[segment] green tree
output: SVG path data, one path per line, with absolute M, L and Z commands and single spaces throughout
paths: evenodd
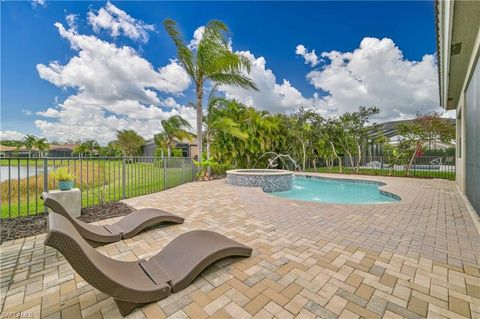
M 105 156 L 120 156 L 122 155 L 122 151 L 120 147 L 118 145 L 116 141 L 110 141 L 107 146 L 103 147 L 100 148 L 99 153 L 100 155 Z
M 140 154 L 142 146 L 145 142 L 145 140 L 133 130 L 122 130 L 117 132 L 117 139 L 116 143 L 121 150 L 124 156 L 132 156 Z
M 331 166 L 335 158 L 338 162 L 339 166 L 339 171 L 341 174 L 343 168 L 341 157 L 341 146 L 339 142 L 343 139 L 345 132 L 342 128 L 340 122 L 338 118 L 333 118 L 327 119 L 319 118 L 316 127 L 316 132 L 320 139 L 319 143 L 328 149 L 321 151 L 321 153 L 331 155 L 327 158 L 331 159 Z
M 23 140 L 23 144 L 28 151 L 29 155 L 30 158 L 31 156 L 31 152 L 35 145 L 35 143 L 37 139 L 34 135 L 26 135 Z
M 162 149 L 166 148 L 168 157 L 171 157 L 171 151 L 175 146 L 175 139 L 180 141 L 189 140 L 189 141 L 193 139 L 193 135 L 187 130 L 192 128 L 188 121 L 183 118 L 179 115 L 173 115 L 169 119 L 160 121 L 164 132 L 159 133 L 154 136 L 154 140 L 157 146 Z
M 86 140 L 80 144 L 74 149 L 73 153 L 82 157 L 86 156 L 90 156 L 90 157 L 98 153 L 100 153 L 99 152 L 101 148 L 98 142 L 92 139 L 88 139 L 90 140 Z
M 410 175 L 410 169 L 416 156 L 418 156 L 423 149 L 428 144 L 430 146 L 437 140 L 447 143 L 451 142 L 455 137 L 455 127 L 449 123 L 448 120 L 441 118 L 441 114 L 433 112 L 428 114 L 418 114 L 414 121 L 413 121 L 399 125 L 398 130 L 400 141 L 409 149 L 409 163 L 407 167 L 407 175 Z
M 313 123 L 318 115 L 314 112 L 310 110 L 304 110 L 302 107 L 298 112 L 290 116 L 290 127 L 288 131 L 293 143 L 291 145 L 300 146 L 294 149 L 295 153 L 297 153 L 302 160 L 302 170 L 305 171 L 306 165 L 307 153 L 312 151 L 314 142 L 316 138 L 313 133 L 314 133 L 314 127 Z
M 381 131 L 376 138 L 376 142 L 381 145 L 383 150 L 383 154 L 385 161 L 388 165 L 389 171 L 389 175 L 392 175 L 393 169 L 396 167 L 394 166 L 402 163 L 408 158 L 408 154 L 409 150 L 408 144 L 401 140 L 394 144 L 390 142 L 390 141 Z
M 228 29 L 226 25 L 222 22 L 217 20 L 212 20 L 206 25 L 201 39 L 197 47 L 193 48 L 189 47 L 184 41 L 175 21 L 167 18 L 164 22 L 164 27 L 173 41 L 176 47 L 178 60 L 195 85 L 197 120 L 197 142 L 199 154 L 203 152 L 203 137 L 202 133 L 203 119 L 203 108 L 204 86 L 208 81 L 215 85 L 228 85 L 257 90 L 256 86 L 251 79 L 244 74 L 244 71 L 250 73 L 251 63 L 246 57 L 234 53 L 230 50 L 227 37 Z
M 339 122 L 336 123 L 340 125 L 340 129 L 345 132 L 336 138 L 342 149 L 349 157 L 351 165 L 354 169 L 354 172 L 358 172 L 361 161 L 362 153 L 362 147 L 366 142 L 370 133 L 371 133 L 370 129 L 367 125 L 371 117 L 379 112 L 378 107 L 367 107 L 361 106 L 357 112 L 345 113 L 339 117 Z M 353 160 L 356 155 L 357 161 Z
M 221 112 L 221 109 L 227 107 L 229 103 L 235 103 L 234 101 L 230 101 L 226 99 L 211 97 L 207 107 L 207 113 L 204 118 L 206 147 L 206 161 L 210 162 L 211 156 L 211 145 L 222 133 L 224 137 L 232 137 L 237 138 L 243 142 L 248 138 L 248 134 L 242 131 L 239 124 L 232 119 Z M 211 175 L 211 166 L 207 166 L 207 174 Z
M 47 139 L 45 138 L 39 138 L 35 140 L 34 145 L 38 150 L 39 152 L 39 156 L 45 156 L 45 152 L 46 152 L 49 150 L 50 146 L 47 142 Z
M 247 138 L 241 134 L 232 134 L 232 130 L 216 130 L 212 140 L 211 153 L 213 160 L 226 167 L 237 167 L 248 168 L 252 167 L 260 156 L 266 152 L 274 150 L 277 144 L 278 137 L 280 130 L 280 117 L 272 115 L 265 111 L 259 111 L 252 107 L 248 107 L 234 100 L 231 100 L 215 111 L 219 118 L 224 118 L 222 121 L 225 122 L 225 118 L 229 118 L 229 122 L 238 123 L 237 131 L 246 134 Z

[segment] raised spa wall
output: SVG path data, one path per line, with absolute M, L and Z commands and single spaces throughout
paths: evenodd
M 233 185 L 247 187 L 262 187 L 262 190 L 267 193 L 288 191 L 292 188 L 293 180 L 293 172 L 281 170 L 253 170 L 241 169 L 239 170 L 235 170 L 227 171 L 227 183 Z

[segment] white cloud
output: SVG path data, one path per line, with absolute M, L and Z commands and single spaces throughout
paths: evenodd
M 355 110 L 360 106 L 376 106 L 380 108 L 381 112 L 377 118 L 381 120 L 391 120 L 413 118 L 417 112 L 424 113 L 435 111 L 442 111 L 439 106 L 437 72 L 434 55 L 424 55 L 421 61 L 409 61 L 404 58 L 402 53 L 391 39 L 364 38 L 361 42 L 360 47 L 350 52 L 342 52 L 334 51 L 321 53 L 322 57 L 329 60 L 325 65 L 308 73 L 307 78 L 314 87 L 327 93 L 320 101 L 318 106 L 333 113 L 341 113 Z
M 46 80 L 59 87 L 76 89 L 76 93 L 68 97 L 55 107 L 36 114 L 48 118 L 35 121 L 36 126 L 48 137 L 54 139 L 79 139 L 94 138 L 103 143 L 115 139 L 116 130 L 127 129 L 134 129 L 147 139 L 160 131 L 160 120 L 176 114 L 182 115 L 193 124 L 195 123 L 195 110 L 179 105 L 172 96 L 163 98 L 159 93 L 179 95 L 190 86 L 190 79 L 183 69 L 175 60 L 171 60 L 166 66 L 156 69 L 132 48 L 126 46 L 118 47 L 111 43 L 101 40 L 96 37 L 79 34 L 74 28 L 66 29 L 61 23 L 55 23 L 60 35 L 68 40 L 73 50 L 79 52 L 64 65 L 54 61 L 47 65 L 38 64 L 37 69 L 41 78 Z
M 315 52 L 315 50 L 313 50 L 310 52 L 306 49 L 304 45 L 300 44 L 296 46 L 296 48 L 295 53 L 303 57 L 305 61 L 305 64 L 309 64 L 312 66 L 316 66 L 319 62 L 318 57 Z
M 33 8 L 40 7 L 46 7 L 46 1 L 44 0 L 32 0 L 32 6 Z
M 25 136 L 26 135 L 17 131 L 5 130 L 4 131 L 0 131 L 0 140 L 22 140 Z
M 314 108 L 318 102 L 318 98 L 315 94 L 312 98 L 305 98 L 300 91 L 293 86 L 286 78 L 279 84 L 274 73 L 271 69 L 266 68 L 266 61 L 264 57 L 260 57 L 256 58 L 253 54 L 247 51 L 236 52 L 246 57 L 252 62 L 251 72 L 248 75 L 258 87 L 260 91 L 253 91 L 231 86 L 225 87 L 223 86 L 218 89 L 225 93 L 228 98 L 234 98 L 243 103 L 250 106 L 254 106 L 260 109 L 267 110 L 273 112 L 288 112 L 297 110 L 301 106 L 307 108 Z
M 194 32 L 193 37 L 189 44 L 186 46 L 191 49 L 195 49 L 199 46 L 198 45 L 203 37 L 204 32 L 205 30 L 205 26 L 199 26 Z
M 119 35 L 123 35 L 134 40 L 146 43 L 149 37 L 148 32 L 155 30 L 154 26 L 132 17 L 122 10 L 118 8 L 109 1 L 108 1 L 104 8 L 100 8 L 96 14 L 92 10 L 88 14 L 88 22 L 93 28 L 95 32 L 99 32 L 102 28 L 108 31 L 112 37 L 118 37 Z
M 78 25 L 77 23 L 78 19 L 78 15 L 76 14 L 67 14 L 66 17 L 67 24 L 71 30 L 76 30 L 78 29 Z

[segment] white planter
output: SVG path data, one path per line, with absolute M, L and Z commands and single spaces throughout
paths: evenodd
M 65 191 L 57 190 L 53 190 L 49 191 L 49 196 L 58 201 L 66 210 L 72 217 L 77 217 L 81 215 L 81 191 L 77 188 L 72 188 L 71 190 Z

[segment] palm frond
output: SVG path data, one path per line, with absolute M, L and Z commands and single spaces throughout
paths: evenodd
M 178 29 L 176 22 L 172 19 L 166 18 L 163 23 L 166 30 L 169 35 L 172 39 L 177 49 L 177 55 L 179 60 L 181 64 L 189 75 L 194 78 L 196 73 L 195 70 L 194 58 L 191 50 L 187 46 L 184 41 L 182 35 Z
M 238 73 L 216 73 L 209 76 L 210 80 L 216 83 L 223 85 L 229 85 L 241 87 L 247 89 L 252 89 L 258 91 L 256 84 L 248 77 L 242 74 Z

